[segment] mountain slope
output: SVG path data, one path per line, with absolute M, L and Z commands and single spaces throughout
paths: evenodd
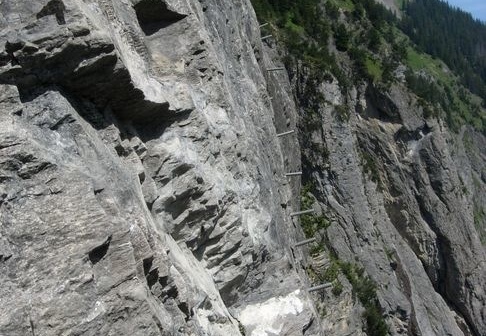
M 486 213 L 486 140 L 482 132 L 484 112 L 481 99 L 466 90 L 459 77 L 442 62 L 421 52 L 401 30 L 397 17 L 373 1 L 333 0 L 254 0 L 214 0 L 46 0 L 34 1 L 4 0 L 0 2 L 0 276 L 0 335 L 374 335 L 485 335 L 485 254 L 484 245 Z M 315 215 L 297 213 L 312 208 Z
M 333 292 L 316 300 L 326 309 L 322 319 L 329 333 L 339 335 L 363 330 L 369 335 L 401 334 L 436 335 L 481 335 L 485 333 L 485 251 L 481 241 L 484 236 L 484 212 L 485 204 L 483 126 L 485 112 L 480 98 L 471 94 L 461 83 L 460 79 L 442 62 L 421 53 L 400 29 L 401 22 L 372 1 L 323 1 L 322 5 L 298 2 L 284 9 L 271 1 L 256 0 L 255 4 L 261 21 L 269 21 L 279 44 L 287 51 L 286 63 L 300 107 L 300 133 L 305 189 L 302 203 L 319 209 L 322 225 L 315 225 L 316 219 L 305 218 L 302 225 L 312 225 L 307 235 L 318 237 L 319 243 L 311 248 L 310 276 L 333 282 Z M 303 11 L 313 14 L 311 21 L 304 19 Z M 335 323 L 338 316 L 345 316 L 345 323 Z M 348 299 L 350 292 L 355 294 L 355 300 Z M 342 308 L 332 311 L 329 306 Z M 382 327 L 385 320 L 389 330 Z

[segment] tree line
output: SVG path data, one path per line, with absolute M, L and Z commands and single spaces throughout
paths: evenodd
M 435 57 L 442 59 L 455 73 L 459 75 L 464 85 L 474 93 L 486 100 L 486 26 L 483 22 L 474 19 L 471 15 L 440 0 L 415 0 L 404 2 L 403 9 L 406 14 L 401 22 L 401 28 L 421 50 Z

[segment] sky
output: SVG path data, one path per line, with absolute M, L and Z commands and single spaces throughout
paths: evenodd
M 445 0 L 445 1 L 454 6 L 463 9 L 463 10 L 472 14 L 474 18 L 475 18 L 479 19 L 486 23 L 486 1 L 484 0 Z

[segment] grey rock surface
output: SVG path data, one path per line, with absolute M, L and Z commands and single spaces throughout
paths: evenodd
M 486 279 L 485 249 L 481 241 L 484 230 L 483 218 L 475 214 L 485 207 L 485 185 L 480 176 L 485 165 L 484 136 L 466 128 L 458 135 L 451 132 L 441 123 L 435 120 L 424 120 L 415 98 L 402 85 L 394 85 L 387 91 L 367 85 L 353 89 L 348 97 L 342 95 L 337 82 L 322 83 L 319 91 L 325 96 L 317 114 L 301 121 L 301 129 L 309 129 L 309 123 L 321 125 L 308 134 L 301 133 L 304 166 L 315 189 L 316 203 L 329 218 L 331 225 L 321 236 L 327 241 L 328 249 L 340 259 L 363 266 L 367 275 L 376 282 L 379 302 L 393 335 L 485 335 Z M 336 315 L 328 314 L 322 317 L 323 325 L 330 325 L 331 334 L 344 335 L 349 332 L 358 334 L 362 328 L 358 325 L 349 324 L 344 330 L 340 325 L 332 325 Z M 324 305 L 345 305 L 347 290 L 342 295 L 323 297 Z M 322 148 L 323 158 L 315 148 Z M 357 312 L 346 314 L 350 316 L 363 314 Z M 343 118 L 343 105 L 347 113 Z
M 263 46 L 254 12 L 249 1 L 122 0 L 57 0 L 29 1 L 7 0 L 0 3 L 0 257 L 0 335 L 263 335 L 321 335 L 304 272 L 298 266 L 303 254 L 292 254 L 290 246 L 303 236 L 301 230 L 288 216 L 298 206 L 299 180 L 285 177 L 285 172 L 300 169 L 298 138 L 277 139 L 277 132 L 295 127 L 296 114 L 287 75 L 267 76 L 265 68 L 275 66 L 271 50 Z M 269 94 L 279 95 L 279 104 L 270 104 Z M 278 110 L 285 103 L 287 118 Z
M 378 300 L 392 335 L 486 335 L 486 253 L 486 138 L 466 126 L 456 135 L 437 120 L 425 120 L 414 96 L 398 83 L 386 91 L 369 85 L 357 85 L 345 97 L 334 79 L 321 84 L 317 91 L 325 97 L 309 120 L 299 113 L 287 72 L 266 70 L 283 66 L 273 39 L 262 41 L 260 29 L 249 0 L 42 0 L 36 1 L 2 0 L 0 10 L 0 336 L 41 335 L 370 335 L 364 317 L 366 305 L 358 300 L 352 282 L 341 273 L 336 276 L 342 290 L 328 289 L 310 294 L 306 290 L 316 283 L 308 269 L 328 270 L 337 260 L 358 264 L 377 285 Z M 313 187 L 312 206 L 320 216 L 326 216 L 330 227 L 318 231 L 318 238 L 326 242 L 327 250 L 314 253 L 306 246 L 296 248 L 293 244 L 305 238 L 298 220 L 290 214 L 300 209 L 300 176 L 286 177 L 285 173 L 302 171 Z M 281 138 L 276 135 L 294 129 L 296 133 Z

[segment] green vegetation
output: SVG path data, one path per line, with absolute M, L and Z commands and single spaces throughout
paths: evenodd
M 335 255 L 331 253 L 329 266 L 324 270 L 316 270 L 311 267 L 306 268 L 308 275 L 312 282 L 316 283 L 331 282 L 333 295 L 338 296 L 343 292 L 343 285 L 339 279 L 339 274 L 344 274 L 353 287 L 353 293 L 357 299 L 361 302 L 365 309 L 363 316 L 366 319 L 368 335 L 373 335 L 380 336 L 388 334 L 388 327 L 382 315 L 376 293 L 376 287 L 373 281 L 369 277 L 364 275 L 364 269 L 360 268 L 353 264 L 339 260 Z M 325 229 L 330 225 L 328 220 L 323 216 L 318 216 L 306 215 L 301 217 L 301 224 L 307 238 L 314 237 L 319 230 Z M 311 192 L 313 188 L 312 183 L 308 183 L 303 186 L 301 193 L 301 206 L 306 209 L 311 207 L 314 201 Z M 322 253 L 325 249 L 325 243 L 323 241 L 312 244 L 311 248 L 311 255 Z
M 325 271 L 322 276 L 322 281 L 332 282 L 336 281 L 340 272 L 340 265 L 337 259 L 333 257 L 331 257 L 331 262 L 329 266 Z
M 350 107 L 345 104 L 341 104 L 343 105 L 339 105 L 335 106 L 335 109 L 336 119 L 340 121 L 340 122 L 344 122 L 349 121 L 350 115 Z
M 310 238 L 311 237 L 315 236 L 315 235 L 318 231 L 322 229 L 326 229 L 329 225 L 329 223 L 327 219 L 323 216 L 311 215 L 304 215 L 301 219 L 301 223 L 305 236 Z
M 347 51 L 348 49 L 351 38 L 351 36 L 346 27 L 343 23 L 340 23 L 335 30 L 334 35 L 335 42 L 337 50 L 342 51 Z
M 307 270 L 308 275 L 312 282 L 320 284 L 325 282 L 332 284 L 332 292 L 334 296 L 339 296 L 342 292 L 344 288 L 341 282 L 338 278 L 338 276 L 340 273 L 340 265 L 336 258 L 331 257 L 330 264 L 325 271 L 320 270 L 316 270 L 312 267 L 308 267 Z
M 486 221 L 486 213 L 484 209 L 479 206 L 474 208 L 474 223 L 477 230 L 479 234 L 482 245 L 486 245 L 486 231 L 483 226 Z
M 307 215 L 303 215 L 300 219 L 302 228 L 304 233 L 307 238 L 313 238 L 320 230 L 324 230 L 328 228 L 330 224 L 328 220 L 324 215 L 309 214 Z M 307 184 L 302 188 L 301 195 L 301 209 L 308 209 L 312 207 L 314 201 L 310 195 L 310 192 L 312 188 L 312 184 Z M 322 251 L 322 247 L 317 244 L 311 248 L 311 253 L 315 254 Z
M 404 19 L 400 21 L 381 5 L 371 0 L 252 0 L 260 21 L 271 23 L 267 28 L 286 49 L 285 63 L 292 77 L 296 68 L 303 69 L 305 80 L 297 94 L 299 105 L 305 113 L 303 118 L 305 125 L 318 127 L 318 119 L 309 117 L 318 110 L 321 103 L 317 89 L 319 83 L 336 78 L 345 95 L 353 82 L 367 81 L 386 89 L 392 83 L 397 81 L 395 71 L 400 64 L 406 65 L 406 84 L 420 98 L 418 102 L 423 110 L 425 118 L 443 118 L 452 130 L 458 131 L 461 126 L 467 124 L 486 135 L 486 114 L 482 97 L 486 98 L 486 58 L 478 56 L 478 51 L 483 50 L 486 37 L 486 26 L 473 20 L 470 16 L 438 0 L 419 0 L 415 1 L 397 0 L 399 7 L 405 9 Z M 341 66 L 343 59 L 341 53 L 346 54 L 354 67 Z M 334 41 L 338 53 L 331 52 L 328 47 L 330 41 Z M 338 119 L 345 123 L 347 114 L 337 114 Z M 458 74 L 448 70 L 447 66 Z M 441 57 L 445 62 L 434 57 Z
M 406 79 L 408 86 L 416 95 L 420 97 L 419 103 L 424 109 L 424 115 L 426 118 L 431 116 L 435 117 L 443 115 L 448 123 L 449 127 L 457 132 L 461 125 L 468 124 L 473 125 L 476 129 L 484 132 L 486 129 L 486 116 L 484 110 L 481 106 L 481 99 L 475 96 L 462 87 L 457 78 L 451 72 L 447 70 L 446 66 L 442 61 L 435 59 L 428 55 L 421 53 L 410 47 L 407 48 L 407 63 L 409 70 L 406 74 Z
M 343 287 L 342 283 L 337 279 L 336 280 L 332 282 L 333 288 L 332 286 L 332 291 L 333 295 L 338 296 L 342 293 L 344 288 Z
M 473 154 L 475 148 L 473 140 L 470 134 L 471 133 L 465 132 L 462 139 L 465 149 L 468 154 Z M 473 176 L 473 178 L 475 182 L 475 186 L 478 187 L 479 187 L 479 181 L 477 181 L 476 177 Z
M 417 46 L 408 46 L 407 64 L 413 74 L 407 76 L 407 82 L 410 88 L 420 97 L 428 101 L 428 105 L 438 110 L 432 114 L 444 117 L 450 127 L 456 132 L 463 124 L 469 124 L 486 135 L 486 113 L 484 109 L 486 96 L 486 59 L 482 52 L 486 39 L 486 25 L 473 19 L 471 15 L 460 10 L 453 8 L 445 2 L 437 0 L 417 0 L 415 1 L 406 1 L 403 7 L 406 14 L 400 24 L 401 28 Z M 445 64 L 455 72 L 458 76 L 454 75 L 446 70 Z M 417 72 L 424 72 L 431 77 L 427 78 L 422 75 L 417 76 Z M 428 93 L 423 90 L 424 86 L 429 88 Z M 422 53 L 427 51 L 432 57 Z M 434 57 L 439 57 L 444 63 Z
M 437 59 L 432 58 L 431 56 L 423 53 L 420 53 L 409 45 L 407 48 L 407 64 L 412 71 L 416 72 L 425 70 L 431 75 L 436 78 L 440 81 L 444 83 L 452 84 L 453 80 L 452 76 L 447 71 L 443 62 Z
M 370 58 L 367 58 L 365 62 L 366 71 L 367 73 L 370 77 L 373 82 L 377 82 L 381 81 L 383 73 L 383 70 L 379 62 Z
M 404 9 L 404 5 L 406 4 L 407 0 L 395 0 L 395 4 L 396 3 L 398 8 L 400 9 Z
M 471 15 L 458 9 L 452 7 L 444 1 L 436 0 L 415 0 L 406 2 L 403 7 L 406 14 L 400 25 L 403 30 L 417 45 L 421 49 L 429 54 L 442 59 L 452 69 L 461 76 L 462 82 L 474 93 L 486 100 L 486 60 L 482 51 L 486 40 L 486 25 L 473 19 Z
M 351 0 L 332 0 L 331 2 L 338 7 L 341 8 L 346 11 L 351 12 L 355 9 L 355 6 L 353 1 Z
M 379 185 L 381 185 L 381 181 L 378 167 L 375 159 L 370 153 L 362 151 L 361 154 L 361 159 L 363 167 L 365 172 L 369 175 L 370 179 Z
M 322 271 L 317 271 L 311 268 L 307 270 L 309 276 L 313 281 L 318 283 L 329 282 L 333 284 L 332 291 L 333 295 L 338 296 L 343 292 L 343 286 L 339 279 L 339 274 L 343 274 L 352 286 L 354 298 L 359 300 L 365 309 L 363 317 L 366 321 L 368 335 L 379 336 L 383 336 L 388 335 L 389 330 L 381 311 L 376 292 L 376 285 L 370 278 L 364 274 L 364 269 L 354 264 L 342 261 L 336 258 L 335 255 L 331 254 L 330 263 L 326 270 Z
M 332 30 L 324 12 L 319 5 L 321 0 L 306 0 L 302 1 L 292 0 L 251 0 L 260 21 L 270 23 L 270 31 L 285 47 L 288 53 L 284 60 L 288 68 L 294 67 L 300 61 L 307 72 L 309 82 L 321 83 L 331 74 L 338 79 L 341 86 L 344 91 L 349 84 L 346 77 L 338 65 L 336 58 L 328 50 L 327 46 Z M 307 85 L 308 92 L 303 92 L 300 100 L 303 108 L 315 109 L 316 86 Z M 326 7 L 337 11 L 337 7 L 330 2 L 326 2 Z
M 367 335 L 382 336 L 388 335 L 389 329 L 383 317 L 378 300 L 376 292 L 376 285 L 369 277 L 364 275 L 364 269 L 350 263 L 340 262 L 341 269 L 344 274 L 353 287 L 353 294 L 356 295 L 359 300 L 363 305 L 365 309 L 363 316 L 366 320 L 367 324 Z

